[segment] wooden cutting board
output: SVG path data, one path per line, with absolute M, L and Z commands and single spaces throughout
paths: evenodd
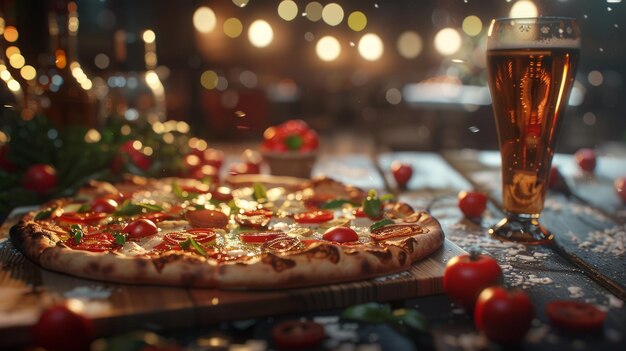
M 186 328 L 203 324 L 273 315 L 339 308 L 371 301 L 391 301 L 442 293 L 442 275 L 446 262 L 451 258 L 465 252 L 447 240 L 442 248 L 427 258 L 415 264 L 406 272 L 369 280 L 305 288 L 264 291 L 246 291 L 178 288 L 172 287 L 118 284 L 87 280 L 43 269 L 28 260 L 6 239 L 10 222 L 0 228 L 0 348 L 27 344 L 30 338 L 29 329 L 36 321 L 43 307 L 55 301 L 71 298 L 80 301 L 84 308 L 84 313 L 93 319 L 98 336 L 138 329 L 165 330 Z

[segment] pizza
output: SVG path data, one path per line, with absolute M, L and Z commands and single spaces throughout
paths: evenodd
M 367 279 L 408 270 L 412 264 L 436 251 L 444 242 L 444 235 L 438 221 L 428 213 L 415 210 L 407 204 L 396 201 L 389 196 L 351 186 L 329 178 L 306 180 L 284 177 L 239 175 L 231 177 L 223 184 L 208 184 L 198 180 L 178 178 L 151 179 L 131 176 L 116 184 L 93 180 L 80 190 L 75 197 L 52 200 L 37 210 L 25 214 L 10 231 L 11 243 L 33 262 L 47 269 L 85 278 L 113 282 L 227 289 L 267 289 L 288 288 Z

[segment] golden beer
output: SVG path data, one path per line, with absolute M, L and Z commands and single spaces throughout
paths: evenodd
M 531 244 L 544 244 L 553 241 L 553 235 L 540 225 L 539 221 L 547 190 L 549 173 L 558 135 L 574 80 L 580 45 L 580 33 L 575 19 L 554 17 L 533 18 L 506 18 L 493 20 L 488 32 L 487 73 L 502 161 L 502 202 L 506 217 L 489 230 L 490 235 L 502 240 L 516 241 Z
M 575 70 L 579 54 L 579 49 L 544 48 L 540 49 L 510 49 L 491 50 L 487 52 L 489 82 L 492 93 L 495 118 L 502 160 L 503 208 L 506 212 L 516 214 L 538 214 L 542 211 L 547 188 L 548 177 L 557 137 L 574 80 Z

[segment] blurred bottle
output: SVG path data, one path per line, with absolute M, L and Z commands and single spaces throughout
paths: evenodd
M 97 101 L 92 90 L 93 84 L 80 65 L 77 55 L 77 35 L 79 25 L 77 7 L 76 3 L 72 1 L 52 0 L 48 15 L 48 23 L 50 46 L 51 62 L 45 73 L 39 80 L 45 90 L 39 102 L 41 112 L 49 118 L 57 128 L 63 128 L 69 126 L 79 126 L 92 128 L 97 125 Z
M 102 102 L 100 112 L 102 118 L 117 118 L 140 124 L 151 123 L 165 120 L 165 102 L 163 85 L 154 70 L 156 66 L 155 33 L 149 30 L 139 34 L 126 31 L 118 28 L 113 34 L 113 59 L 105 79 L 108 91 Z

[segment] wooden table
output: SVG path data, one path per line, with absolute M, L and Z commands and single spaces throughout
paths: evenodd
M 392 153 L 322 154 L 314 170 L 314 175 L 327 175 L 367 189 L 372 188 L 393 193 L 415 207 L 429 210 L 441 223 L 448 240 L 447 249 L 431 259 L 438 270 L 451 257 L 475 246 L 497 258 L 505 274 L 505 285 L 522 289 L 530 295 L 534 304 L 536 319 L 522 347 L 526 349 L 586 349 L 593 350 L 624 349 L 626 345 L 626 315 L 623 303 L 626 296 L 626 255 L 623 250 L 626 237 L 626 207 L 615 194 L 612 183 L 617 176 L 626 174 L 626 158 L 600 156 L 599 167 L 593 177 L 580 174 L 571 156 L 557 155 L 555 160 L 572 188 L 573 196 L 549 193 L 541 222 L 556 235 L 556 245 L 538 247 L 501 243 L 487 237 L 487 229 L 501 218 L 499 156 L 497 152 L 480 152 L 465 150 L 439 154 L 412 152 Z M 263 298 L 255 297 L 254 301 L 244 292 L 190 291 L 172 288 L 134 287 L 137 291 L 131 294 L 119 292 L 127 287 L 106 286 L 101 294 L 115 295 L 119 308 L 133 306 L 138 311 L 133 318 L 118 317 L 108 331 L 112 333 L 140 328 L 182 331 L 184 338 L 214 331 L 216 322 L 239 316 L 234 308 L 251 308 L 264 306 L 245 329 L 244 337 L 238 324 L 221 324 L 220 332 L 240 338 L 266 339 L 274 318 L 263 318 L 259 315 L 273 315 L 277 318 L 319 318 L 336 321 L 341 308 L 350 304 L 370 300 L 382 301 L 393 300 L 393 307 L 415 308 L 429 319 L 436 349 L 451 350 L 485 347 L 485 341 L 475 330 L 470 317 L 437 289 L 408 291 L 405 285 L 387 289 L 387 295 L 351 293 L 332 303 L 321 303 L 336 287 L 319 287 L 315 292 L 298 290 L 264 293 Z M 551 327 L 544 312 L 545 303 L 555 299 L 570 299 L 591 302 L 609 311 L 603 332 L 586 335 L 567 335 Z M 480 224 L 464 218 L 457 206 L 458 191 L 476 188 L 486 192 L 491 201 Z M 406 190 L 399 192 L 388 170 L 393 160 L 401 160 L 413 165 L 414 175 Z M 411 343 L 401 343 L 407 338 L 380 325 L 374 334 L 383 338 L 366 341 L 391 349 L 411 349 Z M 2 295 L 19 294 L 25 299 L 37 299 L 36 295 L 23 294 L 22 286 L 11 286 L 16 282 L 15 272 L 12 276 L 2 275 L 0 270 L 0 291 Z M 223 307 L 212 314 L 196 307 L 193 301 L 220 302 Z M 150 304 L 162 304 L 164 300 L 173 304 L 169 314 L 154 314 Z M 70 284 L 71 277 L 49 272 L 45 277 L 57 284 Z M 0 332 L 4 337 L 22 329 L 5 320 Z M 44 286 L 47 282 L 36 281 L 37 275 L 21 279 L 30 279 L 31 287 Z M 229 305 L 227 301 L 253 301 L 247 305 Z M 6 259 L 2 262 L 6 273 L 8 265 L 20 263 Z M 26 270 L 21 273 L 27 275 L 34 272 Z M 0 311 L 7 308 L 0 303 Z M 280 296 L 289 295 L 287 301 Z M 302 308 L 303 300 L 308 307 Z

